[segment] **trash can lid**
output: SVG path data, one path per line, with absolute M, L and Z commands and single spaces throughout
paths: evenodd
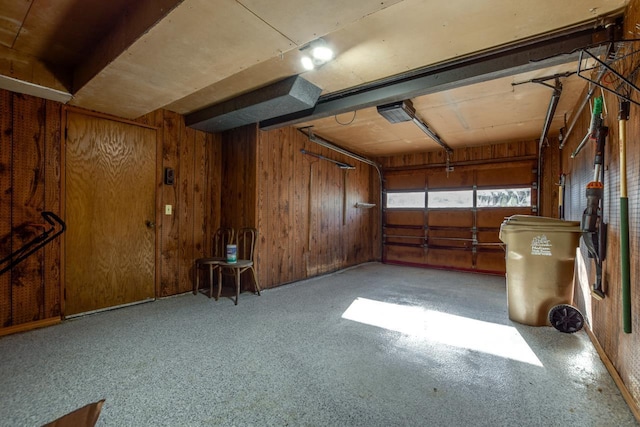
M 499 238 L 504 244 L 509 244 L 509 236 L 517 239 L 516 235 L 527 232 L 540 233 L 582 233 L 581 225 L 579 221 L 569 221 L 552 218 L 527 215 L 515 215 L 505 218 L 500 227 L 499 234 Z
M 504 219 L 502 225 L 536 227 L 542 227 L 546 228 L 550 227 L 554 228 L 559 227 L 563 227 L 572 228 L 581 226 L 579 221 L 570 221 L 554 218 L 529 215 L 514 215 Z

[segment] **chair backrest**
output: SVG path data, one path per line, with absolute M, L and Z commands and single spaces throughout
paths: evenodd
M 245 227 L 238 230 L 236 237 L 237 247 L 237 259 L 249 260 L 253 261 L 256 242 L 258 234 L 257 229 L 249 227 Z
M 226 245 L 234 242 L 235 236 L 235 232 L 233 228 L 225 227 L 221 227 L 214 233 L 212 245 L 212 257 L 226 257 Z

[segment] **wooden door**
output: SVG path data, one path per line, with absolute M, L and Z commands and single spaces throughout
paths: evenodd
M 155 272 L 155 208 L 156 130 L 91 116 L 70 112 L 67 117 L 66 162 L 66 218 L 67 222 L 66 243 L 66 298 L 65 315 L 77 314 L 154 298 L 155 294 L 154 276 Z

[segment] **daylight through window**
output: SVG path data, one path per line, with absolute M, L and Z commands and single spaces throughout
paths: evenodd
M 387 208 L 425 208 L 425 194 L 424 190 L 419 192 L 387 192 Z

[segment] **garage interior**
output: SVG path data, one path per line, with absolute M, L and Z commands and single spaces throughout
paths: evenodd
M 37 337 L 103 316 L 112 319 L 159 304 L 194 304 L 194 310 L 210 309 L 212 327 L 234 328 L 218 311 L 239 322 L 241 318 L 260 324 L 263 300 L 288 299 L 288 292 L 310 292 L 321 279 L 330 282 L 372 268 L 398 288 L 385 290 L 403 306 L 412 307 L 412 293 L 429 295 L 419 284 L 402 287 L 405 275 L 440 284 L 434 289 L 478 293 L 455 282 L 473 283 L 496 299 L 496 283 L 504 290 L 505 248 L 499 237 L 500 223 L 510 215 L 534 215 L 580 221 L 587 204 L 585 189 L 594 176 L 595 143 L 589 135 L 595 98 L 604 99 L 603 123 L 608 129 L 604 148 L 602 222 L 607 224 L 601 278 L 604 299 L 591 297 L 597 267 L 582 239 L 576 255 L 573 303 L 586 318 L 585 331 L 568 337 L 549 328 L 525 328 L 507 320 L 506 306 L 488 304 L 483 311 L 499 310 L 481 319 L 514 327 L 531 337 L 546 331 L 554 351 L 564 343 L 592 343 L 633 416 L 639 420 L 640 386 L 637 279 L 639 147 L 638 90 L 629 84 L 630 113 L 626 125 L 626 151 L 622 149 L 614 70 L 635 81 L 640 62 L 634 54 L 604 69 L 594 58 L 610 59 L 620 40 L 638 39 L 640 16 L 637 0 L 549 1 L 518 4 L 503 0 L 449 4 L 412 0 L 307 3 L 295 2 L 173 0 L 151 1 L 0 1 L 0 211 L 0 254 L 9 266 L 0 278 L 0 342 L 37 346 Z M 206 297 L 204 271 L 200 277 L 204 288 L 194 296 L 195 260 L 213 253 L 211 237 L 219 227 L 258 229 L 255 263 L 262 296 L 251 294 L 255 284 L 246 281 L 236 307 L 227 296 L 217 301 Z M 67 230 L 15 265 L 11 256 L 49 228 L 41 212 L 52 212 L 64 221 Z M 307 72 L 299 60 L 320 42 L 333 47 L 335 58 Z M 45 422 L 73 408 L 46 408 L 34 422 Z M 625 192 L 628 196 L 628 234 L 620 214 Z M 460 310 L 485 300 L 453 298 Z M 516 194 L 518 201 L 499 202 L 493 195 Z M 364 414 L 346 424 L 376 424 Z M 416 196 L 423 205 L 392 205 Z M 364 292 L 357 278 L 341 285 Z M 161 315 L 148 312 L 159 328 L 165 322 Z M 234 332 L 241 336 L 252 327 L 250 321 Z M 629 243 L 628 256 L 621 255 L 626 233 Z M 314 424 L 313 419 L 303 417 L 290 423 Z M 339 420 L 320 418 L 319 424 L 340 424 Z M 163 371 L 163 361 L 147 361 Z M 273 317 L 273 329 L 286 325 Z

